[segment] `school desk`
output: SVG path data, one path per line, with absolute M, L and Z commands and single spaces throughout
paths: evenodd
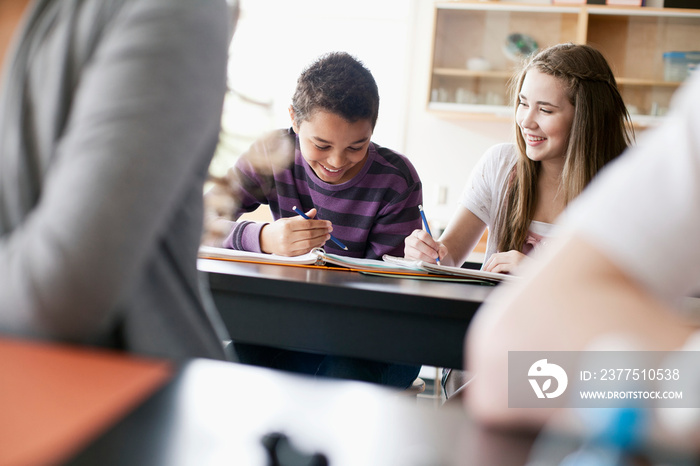
M 24 466 L 61 464 L 78 452 L 147 399 L 174 376 L 174 367 L 166 361 L 132 357 L 106 351 L 81 349 L 69 346 L 34 342 L 0 337 L 0 465 Z
M 331 380 L 321 381 L 262 368 L 199 359 L 186 363 L 169 384 L 90 444 L 68 462 L 70 466 L 114 465 L 183 466 L 212 466 L 321 465 L 309 461 L 313 455 L 323 455 L 331 466 L 505 465 L 523 464 L 534 437 L 485 431 L 469 420 L 460 406 L 452 406 L 441 409 L 416 405 L 415 400 L 377 386 L 355 382 Z M 279 463 L 271 462 L 269 449 L 279 456 Z
M 214 301 L 234 341 L 392 362 L 460 368 L 462 364 L 463 342 L 467 327 L 477 309 L 495 287 L 483 285 L 370 276 L 351 271 L 199 259 L 198 268 L 207 275 Z
M 522 435 L 489 433 L 476 426 L 459 406 L 436 408 L 416 405 L 416 400 L 385 388 L 357 382 L 330 380 L 323 381 L 261 368 L 197 358 L 177 365 L 164 361 L 99 350 L 5 338 L 0 338 L 0 464 L 11 466 L 62 465 L 130 465 L 168 466 L 271 465 L 263 439 L 272 440 L 278 433 L 275 453 L 287 459 L 280 464 L 306 464 L 299 458 L 317 453 L 324 454 L 332 466 L 353 465 L 398 465 L 521 464 L 533 439 Z
M 582 439 L 571 435 L 537 436 L 534 432 L 489 430 L 474 422 L 459 404 L 440 407 L 416 404 L 416 399 L 376 385 L 336 380 L 319 380 L 262 368 L 196 358 L 179 364 L 102 350 L 0 338 L 0 465 L 134 466 L 307 465 L 312 454 L 324 455 L 331 466 L 356 465 L 408 466 L 419 465 L 463 466 L 480 465 L 520 465 L 544 459 L 542 446 L 552 445 L 556 459 L 572 452 L 561 447 L 582 445 Z M 696 463 L 697 457 L 664 452 L 654 464 L 683 465 Z M 270 461 L 268 450 L 279 457 L 280 463 Z M 541 464 L 561 464 L 558 460 Z

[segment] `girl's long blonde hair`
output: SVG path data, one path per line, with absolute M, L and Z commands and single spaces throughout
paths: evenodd
M 606 60 L 600 52 L 588 45 L 560 44 L 546 49 L 535 55 L 525 66 L 515 81 L 513 96 L 516 113 L 519 102 L 519 94 L 528 71 L 534 69 L 559 79 L 563 85 L 568 98 L 575 110 L 566 153 L 560 188 L 566 204 L 578 196 L 601 168 L 624 151 L 632 142 L 634 134 L 629 115 L 619 91 L 613 74 Z M 506 190 L 506 195 L 499 214 L 500 234 L 497 242 L 499 251 L 522 250 L 536 205 L 540 162 L 533 161 L 526 156 L 526 145 L 516 119 L 515 124 L 518 158 Z

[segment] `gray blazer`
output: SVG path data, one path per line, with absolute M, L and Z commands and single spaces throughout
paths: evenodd
M 0 88 L 0 332 L 123 349 L 137 353 L 174 358 L 199 357 L 223 358 L 221 327 L 217 316 L 202 305 L 196 268 L 196 255 L 201 233 L 203 181 L 217 142 L 226 83 L 226 67 L 232 15 L 225 0 L 34 0 L 12 54 L 8 55 Z

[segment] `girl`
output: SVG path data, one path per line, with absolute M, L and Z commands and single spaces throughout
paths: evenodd
M 544 244 L 552 233 L 554 221 L 568 203 L 580 193 L 602 167 L 617 156 L 630 144 L 633 133 L 629 116 L 608 63 L 600 52 L 587 45 L 559 44 L 536 54 L 523 69 L 516 82 L 515 102 L 516 144 L 502 144 L 494 146 L 484 155 L 471 174 L 458 209 L 438 242 L 421 230 L 416 230 L 405 240 L 404 255 L 408 258 L 434 262 L 438 257 L 442 264 L 460 266 L 477 243 L 485 229 L 489 229 L 485 261 L 482 268 L 486 271 L 512 273 L 531 251 Z
M 600 169 L 628 146 L 633 132 L 628 114 L 609 66 L 601 53 L 587 45 L 562 44 L 548 48 L 533 57 L 520 74 L 516 85 L 515 102 L 516 144 L 502 144 L 492 147 L 482 158 L 472 173 L 462 197 L 461 205 L 438 242 L 422 230 L 416 230 L 405 240 L 404 255 L 409 258 L 431 261 L 438 259 L 446 265 L 461 266 L 487 227 L 489 232 L 484 270 L 495 272 L 511 272 L 534 249 L 548 237 L 554 221 L 568 203 L 578 195 Z

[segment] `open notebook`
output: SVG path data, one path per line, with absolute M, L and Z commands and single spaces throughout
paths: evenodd
M 306 254 L 297 256 L 282 256 L 273 254 L 257 253 L 205 246 L 200 246 L 199 251 L 199 258 L 205 258 L 244 261 L 288 265 L 334 265 L 356 270 L 392 273 L 390 272 L 401 273 L 413 272 L 426 273 L 425 271 L 409 264 L 394 264 L 382 260 L 354 258 L 327 253 L 322 248 L 317 248 Z
M 389 263 L 399 265 L 434 274 L 449 275 L 477 279 L 494 281 L 499 282 L 517 279 L 517 276 L 499 273 L 489 272 L 479 270 L 440 265 L 423 261 L 417 261 L 388 255 L 384 255 L 383 260 Z
M 392 274 L 445 275 L 459 277 L 466 279 L 481 280 L 492 282 L 497 282 L 517 278 L 509 275 L 455 267 L 442 266 L 421 261 L 414 261 L 403 258 L 386 255 L 383 256 L 383 260 L 354 258 L 327 253 L 322 248 L 317 248 L 306 254 L 298 256 L 282 256 L 271 254 L 247 252 L 205 246 L 201 246 L 199 250 L 199 258 L 205 258 L 293 265 L 334 265 L 358 271 Z

